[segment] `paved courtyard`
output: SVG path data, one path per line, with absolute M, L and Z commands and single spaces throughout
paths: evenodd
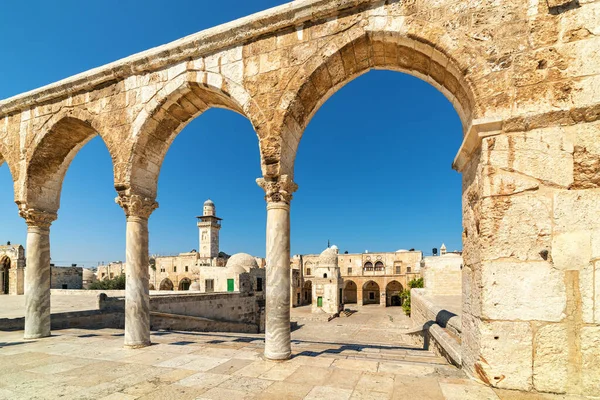
M 77 311 L 82 311 L 98 309 L 98 304 L 97 293 L 91 291 L 89 295 L 71 295 L 51 294 L 51 313 L 59 313 Z M 4 295 L 0 297 L 0 318 L 13 318 L 24 317 L 25 311 L 25 295 Z
M 123 331 L 114 329 L 89 330 L 73 329 L 54 331 L 52 337 L 33 341 L 22 341 L 22 332 L 3 332 L 0 337 L 0 399 L 292 399 L 449 399 L 453 400 L 476 399 L 558 399 L 563 397 L 526 395 L 505 391 L 496 391 L 467 379 L 463 373 L 429 351 L 389 340 L 393 332 L 403 330 L 409 322 L 399 308 L 364 307 L 350 317 L 334 319 L 330 322 L 311 321 L 306 308 L 295 309 L 292 314 L 299 322 L 299 328 L 293 332 L 293 358 L 283 363 L 262 360 L 264 342 L 262 335 L 158 331 L 152 333 L 153 346 L 132 351 L 123 347 Z

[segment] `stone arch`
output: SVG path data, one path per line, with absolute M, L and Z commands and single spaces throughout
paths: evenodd
M 395 280 L 391 280 L 386 286 L 385 292 L 386 294 L 386 306 L 400 306 L 402 303 L 400 295 L 403 289 L 403 287 L 401 283 Z
M 373 271 L 373 263 L 369 261 L 368 261 L 364 263 L 363 268 L 364 271 Z
M 174 290 L 174 285 L 172 281 L 168 278 L 166 278 L 162 280 L 159 286 L 159 290 L 167 290 L 171 291 Z
M 345 282 L 343 290 L 343 303 L 346 304 L 356 304 L 357 302 L 358 296 L 358 290 L 357 286 L 355 282 L 351 280 L 349 280 Z
M 381 261 L 376 261 L 374 266 L 374 270 L 377 271 L 384 271 L 385 269 L 384 263 Z
M 3 256 L 0 260 L 0 294 L 10 294 L 10 279 L 11 259 L 7 256 Z
M 312 281 L 308 280 L 304 282 L 302 300 L 304 305 L 311 304 L 312 304 Z
M 185 291 L 189 290 L 190 287 L 192 282 L 191 281 L 189 278 L 184 278 L 182 279 L 181 279 L 178 286 L 178 290 L 181 291 Z
M 156 198 L 158 178 L 164 158 L 174 139 L 187 124 L 210 108 L 224 108 L 235 112 L 247 118 L 254 128 L 258 138 L 260 138 L 266 119 L 257 105 L 243 87 L 219 74 L 211 72 L 186 70 L 166 84 L 154 97 L 137 116 L 132 126 L 133 145 L 129 161 L 126 166 L 127 170 L 124 175 L 125 182 L 116 183 L 117 190 L 131 189 L 135 192 L 152 198 Z
M 380 286 L 374 280 L 369 280 L 364 284 L 362 289 L 363 291 L 363 305 L 372 304 L 380 304 Z
M 447 42 L 446 31 L 440 27 L 429 26 L 421 28 L 431 37 L 423 37 L 423 33 L 413 26 L 414 32 L 404 33 L 366 30 L 359 28 L 344 35 L 337 35 L 316 54 L 311 57 L 299 71 L 292 77 L 285 90 L 278 108 L 286 111 L 276 118 L 272 129 L 280 131 L 281 139 L 280 174 L 286 174 L 293 177 L 293 168 L 297 149 L 305 129 L 316 112 L 334 93 L 351 81 L 373 69 L 391 70 L 405 73 L 418 77 L 435 87 L 446 96 L 453 105 L 462 122 L 464 132 L 468 129 L 475 115 L 479 114 L 475 87 L 463 72 L 471 68 L 474 57 L 469 51 L 475 52 L 479 45 L 469 42 L 471 49 L 458 53 L 449 45 L 442 47 L 439 43 Z M 415 26 L 420 26 L 418 22 L 413 21 Z
M 55 212 L 59 209 L 61 191 L 64 178 L 70 164 L 81 148 L 97 135 L 103 136 L 96 128 L 93 116 L 86 111 L 78 110 L 69 110 L 69 111 L 57 114 L 46 123 L 47 128 L 41 131 L 35 138 L 28 156 L 23 192 L 16 196 L 18 205 L 24 205 L 28 208 L 34 208 L 50 212 Z M 107 140 L 103 137 L 103 141 L 110 154 L 114 173 L 114 152 L 107 144 Z

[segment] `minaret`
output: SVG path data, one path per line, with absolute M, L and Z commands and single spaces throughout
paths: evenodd
M 200 258 L 216 258 L 219 253 L 219 231 L 221 227 L 221 218 L 216 217 L 216 211 L 214 203 L 210 200 L 205 201 L 203 207 L 203 215 L 197 217 L 198 219 L 197 225 L 199 229 L 199 254 Z

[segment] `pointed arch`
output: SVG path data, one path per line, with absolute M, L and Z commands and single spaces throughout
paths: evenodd
M 102 136 L 96 128 L 93 115 L 83 110 L 70 110 L 55 115 L 44 125 L 48 128 L 42 130 L 34 139 L 29 152 L 24 184 L 22 188 L 23 192 L 19 193 L 17 203 L 26 205 L 30 208 L 37 208 L 54 213 L 59 209 L 62 185 L 67 171 L 71 163 L 81 148 L 97 135 Z M 114 173 L 114 165 L 115 155 L 104 138 L 102 139 L 110 154 Z
M 132 127 L 133 146 L 125 177 L 126 182 L 118 183 L 118 190 L 132 189 L 136 192 L 152 198 L 156 197 L 158 178 L 163 161 L 170 146 L 177 135 L 191 121 L 212 107 L 231 110 L 247 118 L 252 125 L 259 139 L 264 128 L 266 119 L 258 106 L 242 86 L 215 72 L 187 70 L 174 78 L 162 88 L 137 116 Z M 257 144 L 260 152 L 260 140 Z
M 162 280 L 159 286 L 159 290 L 166 290 L 170 291 L 174 290 L 174 285 L 172 281 L 168 278 L 166 278 Z
M 467 51 L 460 53 L 454 50 L 452 55 L 451 45 L 442 46 L 437 44 L 449 42 L 444 28 L 428 27 L 425 31 L 431 37 L 425 37 L 414 27 L 410 33 L 357 29 L 342 35 L 337 35 L 326 44 L 299 69 L 291 79 L 283 94 L 278 108 L 286 111 L 275 117 L 272 129 L 279 132 L 281 138 L 280 149 L 280 173 L 292 176 L 297 149 L 305 129 L 316 112 L 334 93 L 354 79 L 374 69 L 392 70 L 413 75 L 427 82 L 436 88 L 449 99 L 461 119 L 464 132 L 469 127 L 474 116 L 478 113 L 476 92 L 471 81 L 466 78 L 465 72 L 473 65 L 469 65 L 471 58 Z M 473 44 L 472 52 L 477 50 L 477 45 Z M 459 58 L 452 56 L 457 53 Z

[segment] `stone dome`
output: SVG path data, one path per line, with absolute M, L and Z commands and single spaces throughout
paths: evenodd
M 238 253 L 231 256 L 226 263 L 226 267 L 231 270 L 235 272 L 244 273 L 242 272 L 247 272 L 252 268 L 258 268 L 258 265 L 254 257 L 249 254 L 245 253 Z
M 97 279 L 96 276 L 93 271 L 89 269 L 83 268 L 82 276 L 82 280 L 85 281 L 94 281 Z
M 319 263 L 321 266 L 330 265 L 337 265 L 338 261 L 337 259 L 338 257 L 337 247 L 333 246 L 331 247 L 326 249 L 320 254 L 319 259 Z
M 210 199 L 209 199 L 204 202 L 204 206 L 214 206 L 214 204 L 212 200 Z

